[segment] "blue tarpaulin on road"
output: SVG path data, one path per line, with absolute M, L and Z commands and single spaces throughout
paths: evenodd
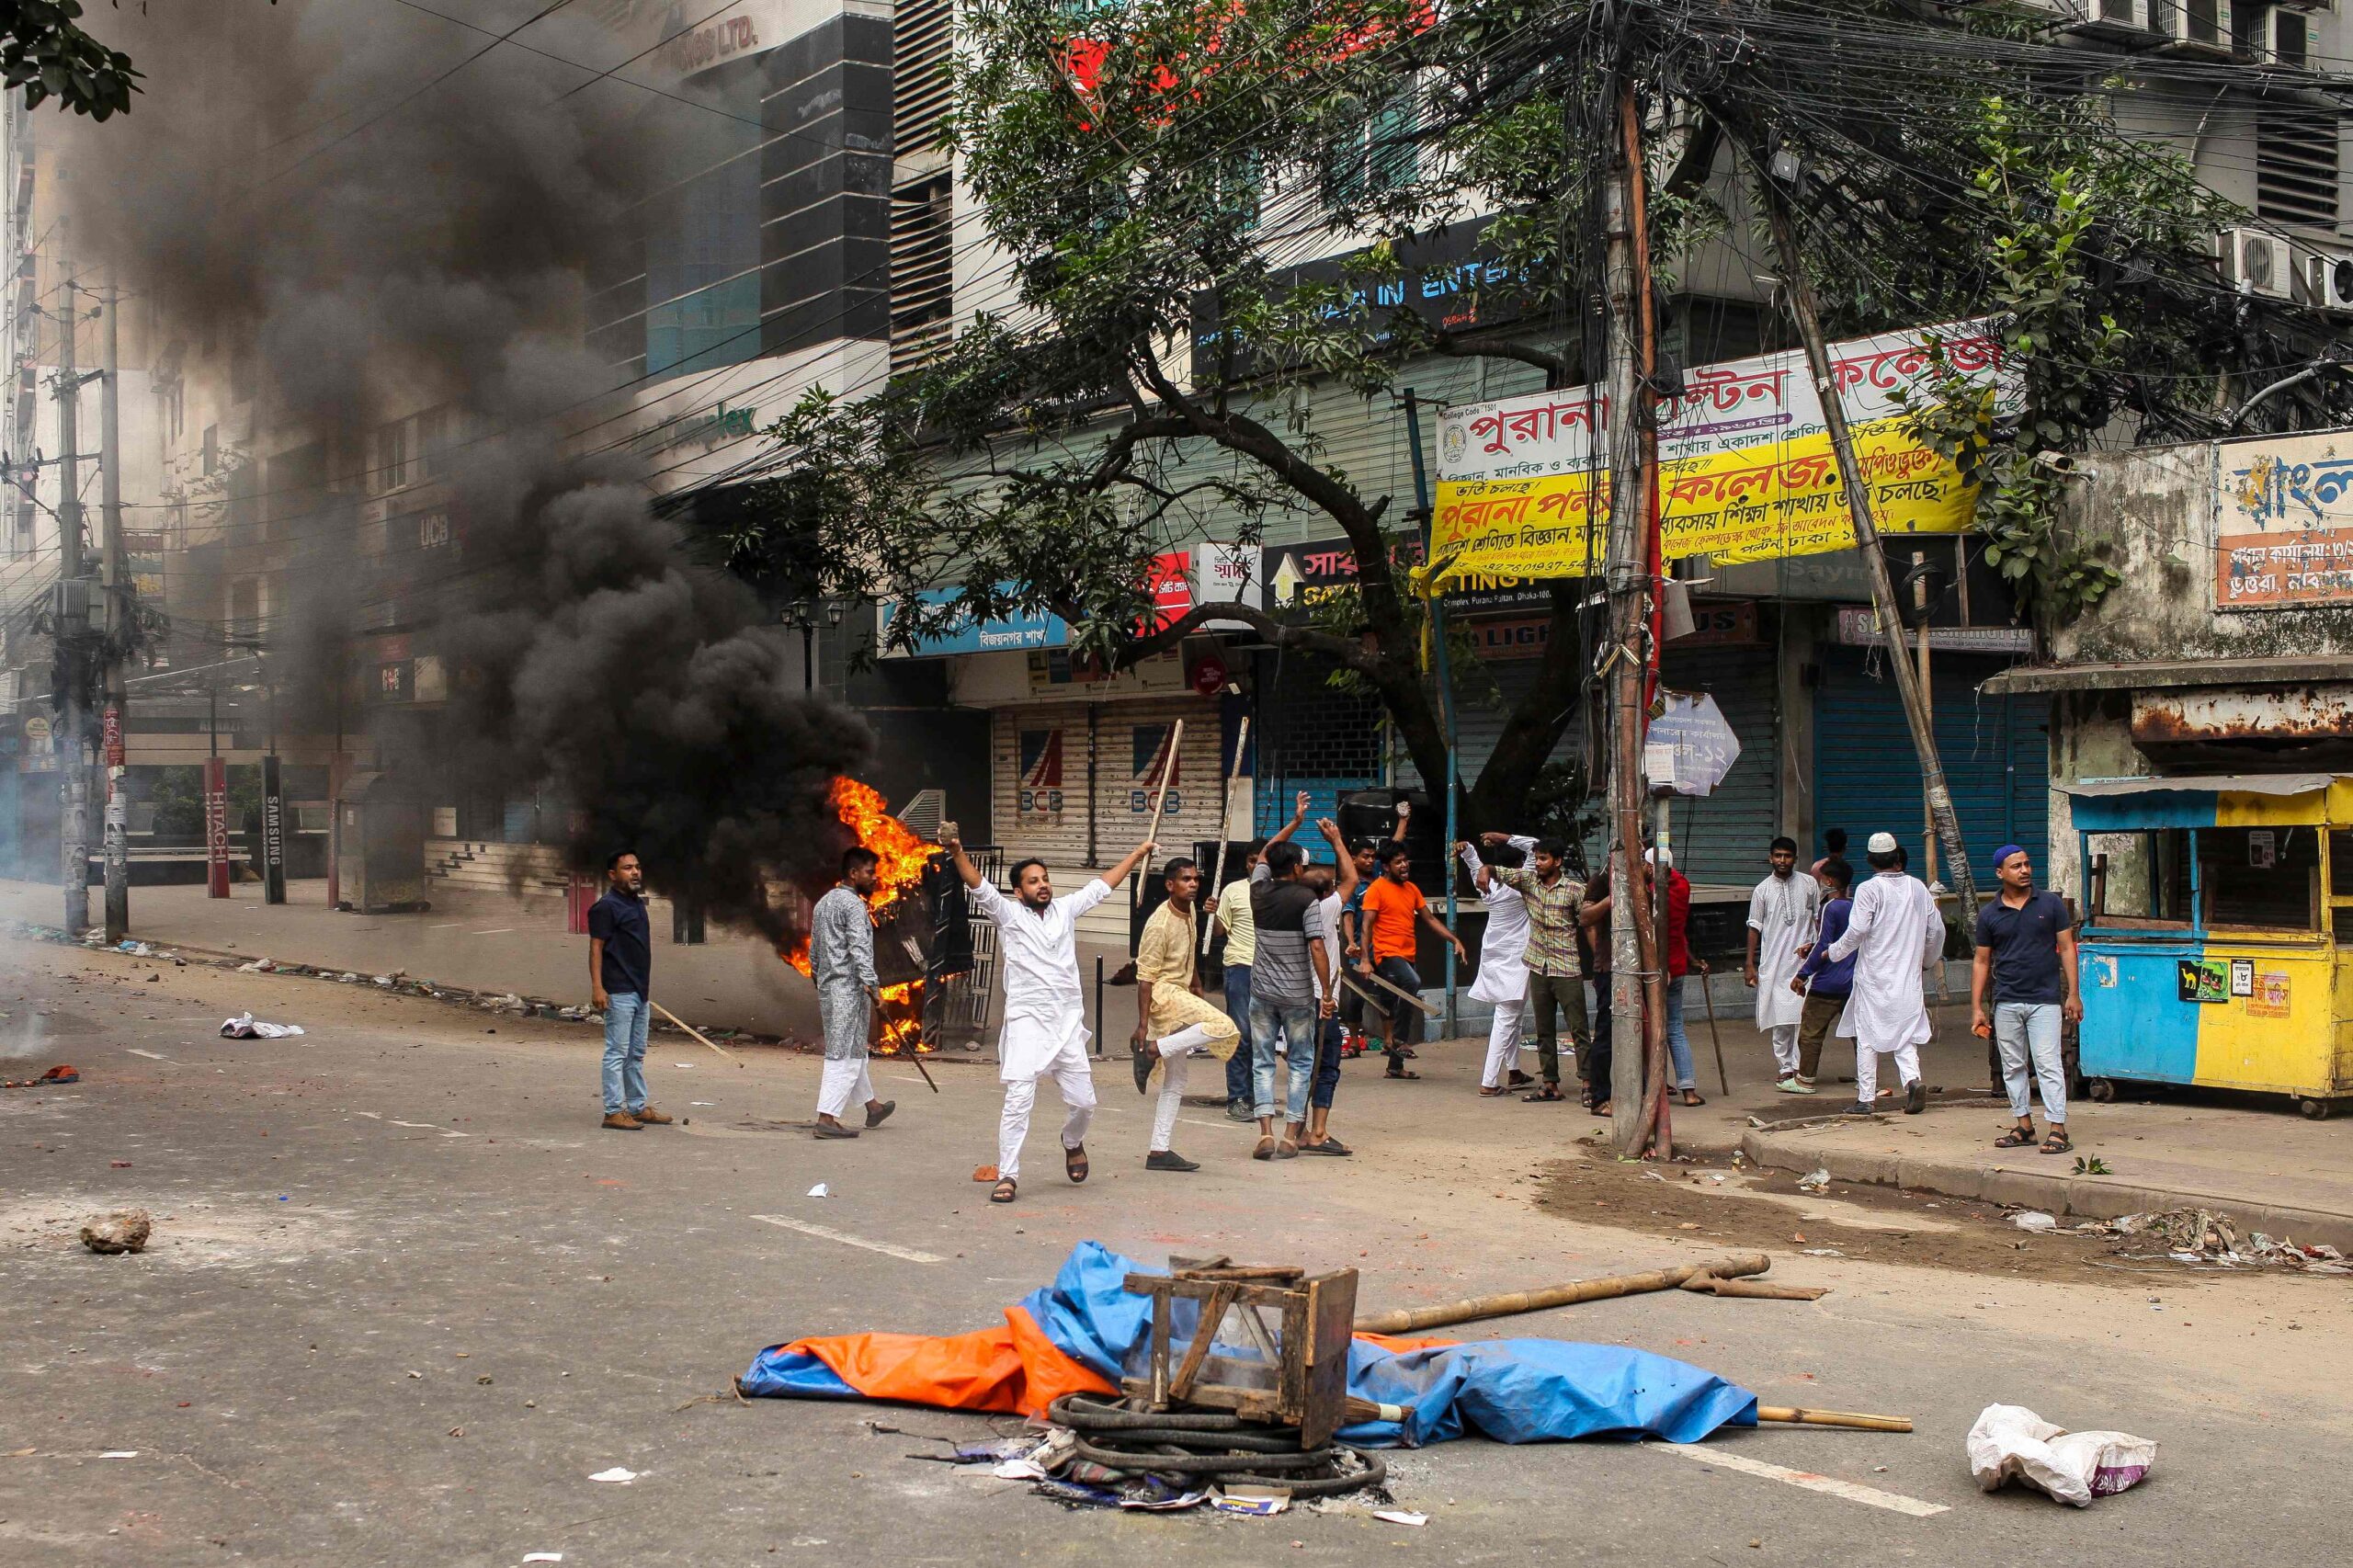
M 1600 1437 L 1698 1442 L 1722 1426 L 1754 1426 L 1756 1395 L 1702 1369 L 1635 1348 L 1535 1338 L 1465 1343 L 1414 1342 L 1415 1348 L 1359 1335 L 1351 1347 L 1348 1392 L 1365 1400 L 1404 1407 L 1404 1421 L 1362 1423 L 1344 1430 L 1342 1438 L 1359 1447 L 1417 1446 L 1474 1434 L 1510 1443 Z M 956 1409 L 1013 1411 L 1037 1415 L 1063 1392 L 1116 1392 L 1122 1371 L 1142 1366 L 1150 1328 L 1150 1301 L 1124 1290 L 1125 1275 L 1151 1271 L 1092 1241 L 1075 1247 L 1051 1282 L 1006 1310 L 1004 1326 L 950 1337 L 862 1334 L 796 1340 L 760 1351 L 738 1386 L 749 1396 L 889 1399 Z

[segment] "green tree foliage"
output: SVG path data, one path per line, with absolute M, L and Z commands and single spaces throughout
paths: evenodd
M 957 199 L 986 234 L 965 266 L 1001 291 L 937 358 L 881 385 L 813 396 L 779 426 L 772 476 L 720 525 L 733 568 L 784 597 L 818 590 L 884 599 L 902 644 L 968 619 L 1050 611 L 1070 621 L 1079 649 L 1120 663 L 1171 646 L 1206 619 L 1237 619 L 1378 696 L 1423 778 L 1447 768 L 1416 585 L 1395 546 L 1420 532 L 1410 501 L 1331 461 L 1315 411 L 1353 401 L 1350 416 L 1393 420 L 1406 365 L 1427 355 L 1497 358 L 1534 367 L 1556 388 L 1587 378 L 1603 242 L 1600 191 L 1620 131 L 1613 82 L 1631 79 L 1644 137 L 1649 249 L 1665 294 L 1714 240 L 1719 268 L 1750 276 L 1774 265 L 1746 181 L 1779 179 L 1833 331 L 1847 335 L 2004 312 L 2029 375 L 2030 425 L 1983 433 L 1989 534 L 2037 591 L 2083 597 L 2097 574 L 2041 553 L 2054 471 L 2039 454 L 2071 452 L 2120 422 L 2146 439 L 2211 431 L 2235 366 L 2280 364 L 2313 348 L 2306 324 L 2221 288 L 2207 237 L 2228 216 L 2169 154 L 2119 127 L 2108 109 L 2114 62 L 1976 9 L 1929 13 L 1906 0 L 1459 0 L 1437 9 L 1421 0 L 973 0 L 961 7 L 951 127 L 963 184 Z M 1360 566 L 1354 596 L 1313 617 L 1220 606 L 1153 627 L 1145 572 L 1154 553 L 1203 537 L 1250 541 L 1279 518 L 1291 535 L 1345 534 Z M 1518 819 L 1589 694 L 1596 628 L 1581 623 L 1579 584 L 1557 585 L 1546 652 L 1468 800 L 1472 822 Z M 1498 265 L 1474 294 L 1476 326 L 1441 324 L 1368 290 L 1416 240 L 1472 222 Z M 2314 381 L 2301 397 L 2344 398 L 2342 381 Z M 1339 252 L 1348 265 L 1303 273 L 1300 262 Z M 2278 418 L 2337 412 L 2313 400 Z
M 8 90 L 23 89 L 28 108 L 37 108 L 52 97 L 64 108 L 99 120 L 127 110 L 140 75 L 127 54 L 110 49 L 83 30 L 77 22 L 84 10 L 78 0 L 0 0 L 0 75 Z

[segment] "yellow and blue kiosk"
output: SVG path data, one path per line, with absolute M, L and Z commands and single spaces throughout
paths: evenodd
M 2131 777 L 2066 784 L 2085 874 L 2077 959 L 2085 1017 L 2079 1031 L 2080 1067 L 2094 1100 L 2113 1099 L 2120 1083 L 2173 1084 L 2290 1096 L 2306 1117 L 2325 1117 L 2353 1090 L 2353 774 Z

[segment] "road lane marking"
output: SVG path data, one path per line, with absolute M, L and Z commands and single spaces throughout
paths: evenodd
M 1661 1443 L 1648 1446 L 1708 1464 L 1771 1480 L 1915 1517 L 1929 1517 L 1950 1510 L 1947 1506 L 1812 1472 L 1796 1470 L 1700 1445 Z
M 750 1216 L 754 1220 L 824 1239 L 883 1254 L 918 1264 L 938 1264 L 946 1261 L 939 1256 L 917 1250 L 862 1238 L 825 1226 L 782 1216 L 757 1214 Z
M 508 927 L 506 928 L 494 928 L 474 931 L 469 934 L 482 936 L 503 934 L 509 934 L 517 928 Z
M 128 1053 L 145 1058 L 173 1064 L 178 1064 L 174 1059 L 146 1050 L 136 1048 L 127 1048 Z
M 381 1114 L 363 1110 L 353 1114 L 390 1125 L 435 1131 L 443 1137 L 453 1138 L 471 1137 L 470 1133 L 438 1127 L 433 1124 L 425 1124 L 386 1118 Z

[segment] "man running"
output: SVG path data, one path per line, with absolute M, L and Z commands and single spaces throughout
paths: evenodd
M 1813 939 L 1817 921 L 1822 885 L 1815 875 L 1799 876 L 1796 870 L 1798 846 L 1793 839 L 1784 836 L 1772 839 L 1768 851 L 1768 875 L 1753 888 L 1746 925 L 1744 981 L 1755 993 L 1755 1018 L 1756 1029 L 1769 1038 L 1779 1080 L 1786 1085 L 1799 1071 L 1799 1036 L 1804 1004 L 1790 984 L 1799 966 L 1798 949 Z
M 843 1126 L 838 1117 L 854 1100 L 864 1105 L 866 1128 L 878 1127 L 895 1109 L 895 1102 L 876 1098 L 867 1065 L 872 1007 L 880 994 L 874 963 L 872 925 L 867 900 L 878 881 L 879 857 L 864 846 L 853 846 L 843 853 L 841 881 L 815 903 L 812 918 L 810 957 L 824 1029 L 825 1058 L 813 1136 L 820 1139 L 857 1138 L 858 1131 Z
M 1472 999 L 1488 1003 L 1494 1009 L 1489 1045 L 1479 1094 L 1495 1098 L 1535 1081 L 1518 1068 L 1529 979 L 1525 959 L 1530 920 L 1518 890 L 1495 877 L 1472 843 L 1461 840 L 1456 847 L 1479 892 L 1487 915 L 1475 980 L 1468 994 Z M 1483 834 L 1483 842 L 1509 846 L 1525 856 L 1536 844 L 1532 836 Z
M 1925 966 L 1941 957 L 1944 927 L 1927 886 L 1904 871 L 1905 858 L 1893 835 L 1881 831 L 1869 839 L 1866 858 L 1875 873 L 1856 892 L 1847 931 L 1825 949 L 1831 963 L 1856 957 L 1853 988 L 1839 1033 L 1854 1037 L 1857 1046 L 1857 1099 L 1847 1114 L 1874 1114 L 1879 1053 L 1893 1052 L 1905 1093 L 1904 1114 L 1918 1114 L 1927 1105 L 1917 1048 L 1932 1037 L 1921 977 Z
M 1089 1168 L 1083 1141 L 1096 1102 L 1086 1049 L 1089 1040 L 1074 941 L 1074 921 L 1103 900 L 1154 851 L 1153 842 L 1141 843 L 1105 876 L 1092 879 L 1076 892 L 1056 899 L 1044 862 L 1032 858 L 1015 864 L 1009 874 L 1016 894 L 1009 899 L 981 874 L 956 837 L 946 841 L 974 907 L 999 927 L 1006 1002 L 999 1042 L 1000 1078 L 1006 1087 L 999 1137 L 998 1179 L 989 1200 L 1011 1204 L 1017 1195 L 1018 1164 L 1040 1077 L 1052 1076 L 1069 1113 L 1062 1131 L 1066 1174 L 1074 1184 L 1086 1181 Z
M 1139 1020 L 1131 1040 L 1134 1078 L 1139 1094 L 1148 1094 L 1150 1078 L 1156 1067 L 1163 1075 L 1145 1168 L 1174 1173 L 1199 1170 L 1199 1165 L 1172 1151 L 1173 1131 L 1182 1100 L 1189 1056 L 1202 1051 L 1222 1061 L 1233 1056 L 1240 1032 L 1222 1011 L 1203 999 L 1197 970 L 1195 911 L 1201 878 L 1198 863 L 1188 858 L 1171 858 L 1162 872 L 1167 897 L 1146 923 L 1135 957 Z

